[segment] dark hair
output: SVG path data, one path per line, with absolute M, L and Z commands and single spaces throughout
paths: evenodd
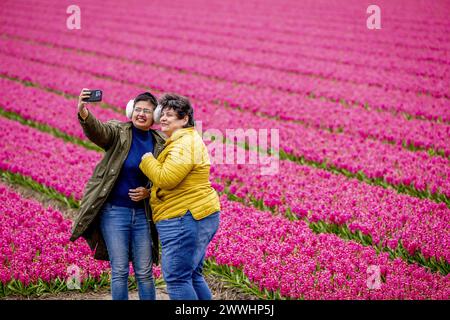
M 187 114 L 188 120 L 187 124 L 182 127 L 186 128 L 189 127 L 193 127 L 195 124 L 193 112 L 194 112 L 190 102 L 188 98 L 172 93 L 167 93 L 162 96 L 159 100 L 159 104 L 161 105 L 161 113 L 165 109 L 171 109 L 175 111 L 178 119 L 183 119 Z
M 157 100 L 155 96 L 149 92 L 145 92 L 140 94 L 134 99 L 134 102 L 133 109 L 137 103 L 138 102 L 142 101 L 146 101 L 153 105 L 153 109 L 155 109 L 158 103 L 157 104 Z

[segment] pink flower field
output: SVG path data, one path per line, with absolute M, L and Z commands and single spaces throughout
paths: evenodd
M 100 121 L 125 120 L 125 104 L 141 92 L 150 91 L 157 96 L 170 91 L 189 97 L 212 160 L 211 181 L 220 196 L 222 211 L 220 228 L 207 250 L 206 270 L 260 299 L 355 300 L 448 300 L 450 296 L 450 43 L 450 1 L 377 1 L 381 14 L 381 29 L 369 29 L 367 8 L 373 2 L 354 0 L 332 1 L 183 0 L 165 1 L 76 1 L 81 17 L 79 28 L 70 28 L 68 7 L 74 3 L 64 0 L 5 0 L 0 7 L 0 175 L 0 299 L 16 295 L 27 297 L 70 290 L 69 281 L 72 266 L 79 268 L 82 292 L 109 285 L 110 263 L 96 261 L 85 240 L 69 241 L 73 216 L 67 212 L 78 208 L 86 183 L 104 152 L 89 141 L 78 123 L 75 105 L 83 87 L 103 90 L 103 101 L 87 107 Z M 212 140 L 211 135 L 236 131 L 268 133 L 268 147 L 250 139 Z M 276 161 L 276 171 L 265 175 L 266 162 L 249 163 L 251 158 Z M 243 163 L 233 156 L 229 162 L 216 161 L 218 155 L 227 158 L 229 152 L 245 154 Z M 158 283 L 162 282 L 160 267 L 153 269 Z M 57 209 L 43 198 L 61 203 Z M 266 158 L 265 149 L 269 147 L 273 152 Z

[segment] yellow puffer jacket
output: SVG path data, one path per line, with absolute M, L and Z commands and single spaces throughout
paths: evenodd
M 199 220 L 221 209 L 217 192 L 212 188 L 209 180 L 210 168 L 210 161 L 207 149 L 202 139 L 194 127 L 177 129 L 166 142 L 165 147 L 156 160 L 152 155 L 144 157 L 139 166 L 142 171 L 153 183 L 150 201 L 154 222 L 178 217 L 184 215 L 189 209 L 195 219 Z

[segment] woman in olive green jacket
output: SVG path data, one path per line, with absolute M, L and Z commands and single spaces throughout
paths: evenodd
M 140 167 L 144 173 L 153 183 L 150 200 L 153 212 L 153 218 L 157 227 L 162 247 L 162 271 L 167 287 L 170 299 L 203 300 L 208 300 L 213 297 L 202 275 L 203 263 L 207 247 L 218 229 L 220 205 L 217 193 L 211 186 L 209 179 L 210 167 L 210 161 L 206 147 L 194 126 L 193 110 L 187 98 L 173 94 L 166 94 L 158 101 L 161 108 L 161 129 L 168 137 L 164 149 L 156 158 L 150 153 L 144 154 Z
M 92 176 L 86 185 L 78 216 L 73 226 L 71 240 L 74 241 L 80 237 L 84 237 L 95 254 L 94 258 L 102 260 L 110 260 L 112 269 L 111 288 L 113 299 L 128 299 L 128 286 L 129 260 L 133 261 L 140 299 L 155 299 L 155 290 L 152 275 L 152 263 L 158 263 L 158 238 L 156 229 L 151 219 L 151 213 L 148 201 L 144 200 L 149 197 L 149 190 L 151 183 L 140 171 L 138 167 L 142 154 L 151 151 L 157 156 L 161 152 L 165 140 L 157 131 L 149 129 L 153 123 L 153 111 L 157 104 L 156 98 L 148 92 L 140 95 L 134 100 L 132 113 L 129 122 L 110 121 L 103 123 L 97 120 L 81 99 L 89 97 L 88 89 L 83 89 L 78 101 L 78 118 L 85 134 L 92 142 L 106 151 L 103 158 L 96 167 Z

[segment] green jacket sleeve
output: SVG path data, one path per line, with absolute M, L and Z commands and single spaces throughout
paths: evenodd
M 94 116 L 90 110 L 88 116 L 84 121 L 78 113 L 78 119 L 84 133 L 88 139 L 98 146 L 105 150 L 109 149 L 112 145 L 114 141 L 116 134 L 117 128 L 114 124 L 114 121 L 110 121 L 103 123 L 97 119 Z

